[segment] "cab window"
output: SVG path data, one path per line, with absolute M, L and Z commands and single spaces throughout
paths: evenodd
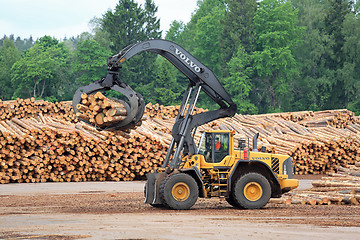
M 203 155 L 205 159 L 206 162 L 213 163 L 217 163 L 222 161 L 225 156 L 229 155 L 229 135 L 226 133 L 203 133 L 203 134 L 199 143 L 199 146 L 198 153 Z

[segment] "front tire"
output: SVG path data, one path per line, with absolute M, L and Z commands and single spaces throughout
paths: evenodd
M 268 202 L 271 196 L 271 187 L 269 182 L 262 174 L 251 172 L 253 173 L 248 173 L 240 177 L 236 182 L 232 196 L 233 200 L 242 208 L 249 209 L 257 209 L 265 206 Z
M 169 208 L 177 210 L 183 210 L 191 208 L 197 200 L 199 193 L 198 186 L 194 178 L 187 174 L 183 173 L 178 173 L 176 174 L 168 175 L 163 181 L 160 186 L 160 195 L 162 202 L 166 204 Z
M 229 195 L 229 196 L 225 198 L 227 202 L 231 205 L 236 208 L 241 208 L 241 207 L 238 203 L 234 198 L 232 194 Z

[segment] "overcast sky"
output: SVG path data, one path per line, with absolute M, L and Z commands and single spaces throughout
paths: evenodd
M 119 0 L 0 0 L 0 36 L 13 34 L 22 38 L 28 38 L 31 34 L 34 39 L 47 35 L 61 39 L 67 37 L 76 36 L 86 31 L 90 31 L 88 24 L 93 17 L 100 17 L 109 9 L 114 9 Z M 153 0 L 158 7 L 157 17 L 160 18 L 161 28 L 164 34 L 173 20 L 180 20 L 186 23 L 190 20 L 191 15 L 196 8 L 196 4 L 197 0 Z M 144 0 L 135 0 L 143 6 Z

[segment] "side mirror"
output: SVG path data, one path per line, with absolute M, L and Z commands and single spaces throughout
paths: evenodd
M 262 146 L 261 148 L 261 152 L 266 153 L 266 146 Z
M 246 147 L 246 140 L 244 139 L 240 139 L 238 144 L 238 148 L 241 150 L 244 150 Z

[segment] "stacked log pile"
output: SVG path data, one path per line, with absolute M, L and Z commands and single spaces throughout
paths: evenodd
M 345 167 L 340 167 L 338 173 L 332 173 L 325 177 L 320 180 L 314 181 L 312 183 L 313 187 L 310 189 L 298 191 L 293 191 L 288 193 L 279 199 L 274 199 L 270 201 L 275 203 L 298 204 L 321 205 L 339 204 L 337 205 L 359 205 L 360 197 L 360 163 L 356 161 L 355 165 L 348 165 Z
M 286 112 L 278 113 L 262 114 L 257 116 L 262 117 L 266 117 L 277 118 L 281 118 L 287 121 L 298 122 L 308 119 L 314 116 L 314 112 L 310 111 L 301 111 L 299 112 Z
M 0 175 L 3 182 L 24 181 L 13 176 L 26 175 L 21 169 L 26 169 L 26 165 L 16 167 L 20 162 L 34 162 L 30 171 L 35 175 L 36 164 L 47 166 L 51 158 L 58 159 L 71 159 L 69 164 L 76 172 L 76 177 L 66 177 L 69 172 L 60 171 L 57 165 L 43 172 L 44 180 L 40 177 L 31 178 L 27 181 L 56 181 L 110 180 L 129 180 L 142 178 L 144 173 L 150 171 L 161 164 L 171 139 L 171 130 L 180 106 L 147 105 L 143 124 L 129 133 L 120 132 L 112 133 L 97 131 L 89 125 L 82 123 L 74 124 L 76 118 L 72 110 L 70 102 L 52 103 L 32 99 L 20 100 L 0 102 L 0 109 L 7 120 L 0 122 L 1 141 L 0 146 Z M 203 131 L 220 129 L 235 130 L 237 139 L 251 139 L 256 133 L 260 133 L 258 148 L 266 145 L 268 152 L 291 155 L 296 166 L 295 174 L 321 174 L 335 172 L 340 168 L 360 160 L 360 124 L 358 118 L 351 112 L 343 110 L 334 111 L 289 113 L 254 115 L 241 115 L 237 114 L 232 118 L 221 119 L 198 127 L 194 140 L 198 142 Z M 103 97 L 92 95 L 94 99 L 89 102 L 89 96 L 84 96 L 79 109 L 98 125 L 97 115 L 102 114 L 105 125 L 109 115 L 124 117 L 122 107 L 112 105 L 111 101 L 107 104 Z M 97 146 L 103 150 L 95 150 L 94 157 L 108 168 L 112 167 L 111 173 L 85 176 L 81 171 L 92 171 L 81 167 L 95 164 L 88 159 L 79 163 L 79 159 Z M 341 117 L 346 122 L 333 127 L 329 122 L 326 126 L 316 125 L 310 127 L 300 123 L 316 117 L 322 119 L 329 115 Z M 125 174 L 114 173 L 114 165 L 109 166 L 109 159 L 113 159 L 111 164 L 118 163 L 116 171 L 122 166 L 128 169 Z M 61 152 L 53 150 L 47 153 L 44 149 L 57 148 L 60 141 L 69 151 Z M 138 167 L 138 159 L 145 164 L 146 168 Z M 72 142 L 82 142 L 79 150 Z M 138 152 L 132 149 L 145 149 L 146 154 L 142 151 Z M 196 113 L 207 111 L 202 109 L 196 109 Z M 154 149 L 146 151 L 151 146 L 158 146 Z M 252 149 L 252 140 L 248 142 Z M 87 169 L 99 169 L 93 167 Z M 99 109 L 94 108 L 99 105 Z
M 155 104 L 149 103 L 145 106 L 145 114 L 151 118 L 167 119 L 176 118 L 177 114 L 178 115 L 180 107 L 180 105 L 174 106 L 164 106 L 159 104 Z M 195 107 L 193 113 L 194 114 L 202 113 L 203 112 L 208 111 L 205 109 Z M 186 115 L 186 110 L 185 113 Z
M 354 113 L 346 109 L 343 109 L 339 110 L 328 110 L 324 111 L 314 112 L 313 116 L 306 119 L 300 121 L 299 123 L 304 126 L 309 127 L 321 127 L 332 126 L 338 128 L 344 128 L 350 123 L 354 123 L 355 121 L 355 117 Z
M 221 129 L 234 130 L 238 133 L 234 137 L 246 139 L 251 138 L 259 131 L 260 135 L 257 147 L 266 146 L 269 152 L 288 155 L 292 157 L 296 165 L 295 174 L 324 174 L 330 172 L 336 172 L 338 167 L 350 164 L 360 160 L 360 123 L 351 123 L 347 124 L 346 128 L 337 128 L 332 126 L 320 127 L 307 127 L 294 122 L 285 120 L 277 114 L 261 115 L 249 116 L 251 115 L 237 115 L 232 118 L 222 119 L 199 128 L 200 132 L 206 129 Z M 250 141 L 250 148 L 252 148 L 252 141 Z
M 350 123 L 359 123 L 359 119 L 355 115 L 354 113 L 346 109 L 341 109 L 337 110 L 328 110 L 315 112 L 311 111 L 289 112 L 279 113 L 263 114 L 257 116 L 262 117 L 281 118 L 287 121 L 295 122 L 300 124 L 306 127 L 321 127 L 332 126 L 338 128 L 344 128 Z
M 60 102 L 53 103 L 42 100 L 35 100 L 35 98 L 30 98 L 28 99 L 20 99 L 8 101 L 0 101 L 0 121 L 9 120 L 13 118 L 29 118 L 34 117 L 40 114 L 51 116 L 55 118 L 67 121 L 74 122 L 79 122 L 73 111 L 72 106 L 70 101 Z
M 83 123 L 74 124 L 41 115 L 37 118 L 21 119 L 14 118 L 10 121 L 0 122 L 0 183 L 19 182 L 42 182 L 51 181 L 55 182 L 86 181 L 127 181 L 137 179 L 144 179 L 145 174 L 151 171 L 162 163 L 168 147 L 162 142 L 156 139 L 156 134 L 148 132 L 145 126 L 125 136 L 107 132 L 99 132 L 94 128 Z

